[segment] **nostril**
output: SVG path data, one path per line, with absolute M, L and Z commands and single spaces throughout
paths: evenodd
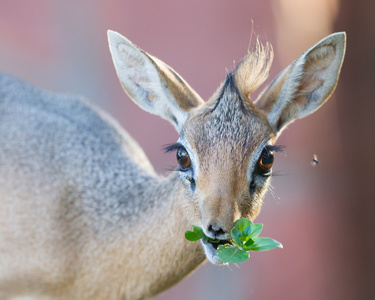
M 211 225 L 211 223 L 208 227 L 208 232 L 215 236 L 216 237 L 223 235 L 227 232 L 220 227 L 217 227 Z

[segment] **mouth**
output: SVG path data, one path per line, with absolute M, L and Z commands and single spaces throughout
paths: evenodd
M 217 256 L 216 251 L 219 245 L 223 245 L 228 244 L 232 245 L 232 243 L 228 240 L 217 240 L 219 239 L 213 240 L 205 237 L 201 240 L 207 259 L 213 264 L 218 265 L 222 265 L 226 264 Z

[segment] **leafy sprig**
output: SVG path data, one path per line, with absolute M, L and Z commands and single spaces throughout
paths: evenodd
M 255 224 L 245 218 L 241 218 L 235 222 L 234 227 L 231 231 L 231 238 L 228 243 L 223 245 L 221 243 L 217 248 L 216 253 L 220 259 L 225 263 L 239 263 L 248 260 L 250 256 L 248 252 L 251 251 L 264 251 L 276 248 L 283 248 L 281 243 L 271 238 L 259 237 L 263 227 L 263 224 Z M 198 226 L 192 225 L 193 231 L 185 231 L 185 238 L 190 241 L 197 241 L 206 238 L 207 241 L 211 243 L 219 243 L 220 240 L 211 239 L 205 235 L 202 228 Z

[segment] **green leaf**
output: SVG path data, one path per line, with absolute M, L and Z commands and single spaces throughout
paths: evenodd
M 234 227 L 231 231 L 231 235 L 233 240 L 236 245 L 237 243 L 237 245 L 242 247 L 243 243 L 243 233 L 237 229 L 235 228 Z
M 258 237 L 262 230 L 264 224 L 254 224 L 249 220 L 245 218 L 241 218 L 235 222 L 234 227 L 231 231 L 232 240 L 231 241 L 233 244 L 218 245 L 216 252 L 219 258 L 226 263 L 237 263 L 245 261 L 251 257 L 247 251 L 264 251 L 276 248 L 283 248 L 282 244 L 274 239 L 262 237 Z M 192 225 L 193 231 L 185 231 L 185 238 L 190 241 L 197 241 L 203 238 L 206 238 L 208 242 L 219 244 L 221 241 L 217 239 L 213 239 L 205 236 L 202 228 L 198 226 Z
M 248 247 L 247 251 L 263 251 L 270 250 L 276 248 L 283 248 L 282 244 L 279 242 L 273 239 L 264 237 L 260 237 L 255 239 L 253 244 Z
M 219 245 L 217 250 L 216 252 L 218 256 L 223 262 L 228 263 L 238 263 L 246 261 L 249 257 L 251 255 L 245 251 L 235 246 L 234 246 L 228 244 L 224 245 Z
M 205 237 L 205 235 L 202 228 L 198 226 L 192 225 L 193 231 L 185 231 L 185 238 L 190 241 L 197 241 Z
M 245 228 L 251 224 L 253 223 L 249 220 L 245 218 L 240 218 L 240 219 L 236 221 L 234 225 L 236 229 L 240 231 L 244 231 Z
M 254 243 L 254 240 L 250 238 L 244 243 L 243 247 L 242 245 L 243 250 L 248 251 L 252 250 L 251 249 L 251 247 Z
M 206 236 L 206 241 L 212 243 L 218 243 L 222 240 L 217 239 L 213 239 Z
M 251 225 L 245 228 L 244 233 L 245 234 L 250 238 L 252 239 L 256 239 L 258 237 L 262 230 L 263 226 L 263 224 L 251 224 Z

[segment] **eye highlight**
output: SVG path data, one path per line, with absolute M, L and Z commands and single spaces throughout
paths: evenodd
M 188 155 L 187 151 L 183 148 L 179 148 L 177 151 L 177 156 L 176 154 L 178 164 L 179 164 L 182 169 L 186 169 L 190 167 L 191 164 L 189 155 Z
M 258 162 L 258 167 L 259 171 L 262 176 L 269 176 L 271 173 L 272 168 L 274 161 L 274 157 L 271 151 L 265 147 L 262 152 L 262 153 Z

